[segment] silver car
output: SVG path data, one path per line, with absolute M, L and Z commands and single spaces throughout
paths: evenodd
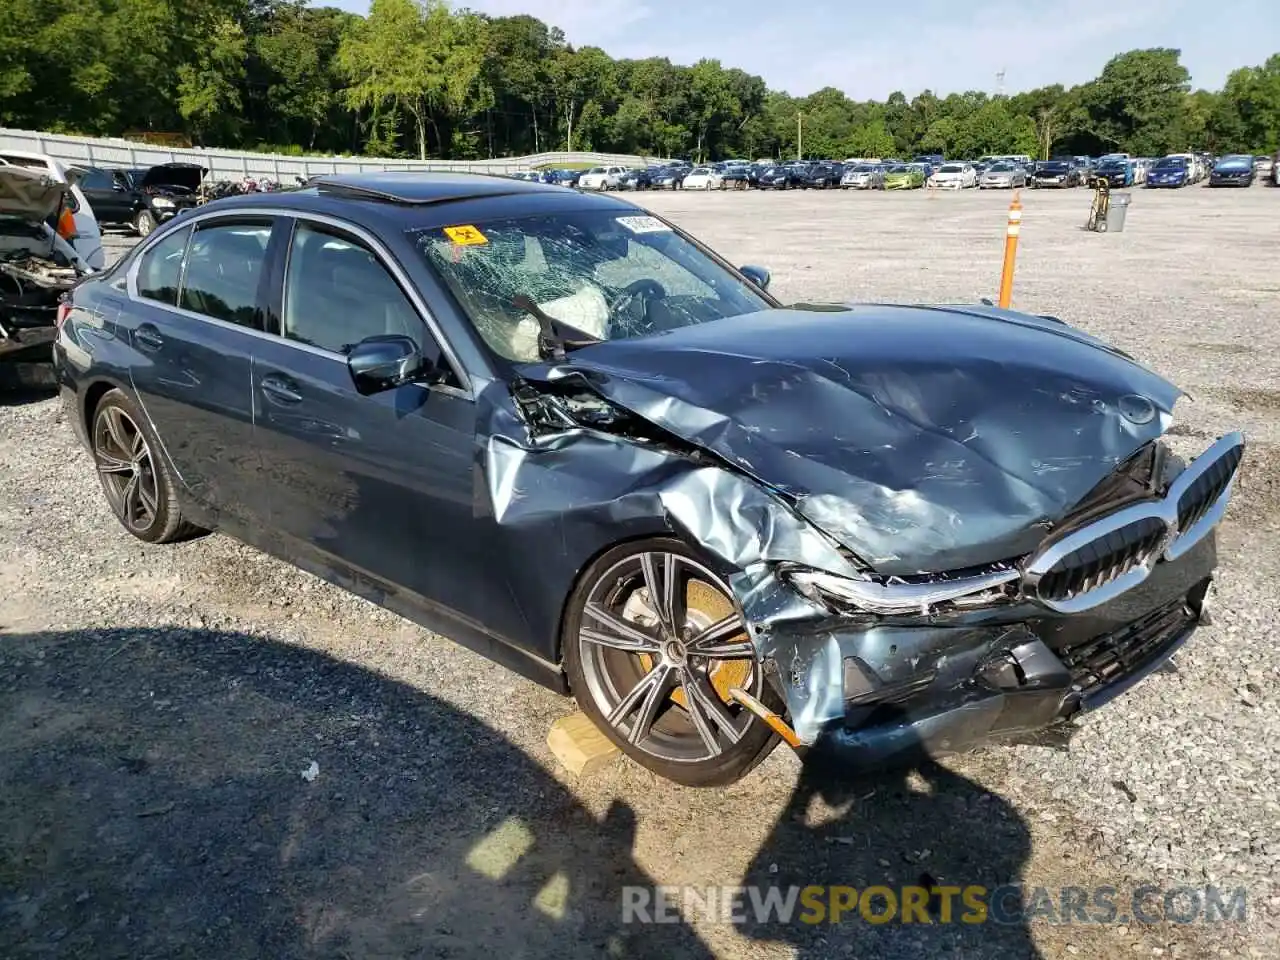
M 985 170 L 978 184 L 980 189 L 1009 189 L 1027 186 L 1027 177 L 1026 168 L 1011 161 L 997 161 Z
M 848 168 L 841 179 L 841 188 L 846 189 L 878 189 L 883 187 L 884 173 L 883 166 L 876 164 L 857 164 Z

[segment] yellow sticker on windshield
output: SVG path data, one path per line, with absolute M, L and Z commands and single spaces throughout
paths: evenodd
M 444 234 L 456 245 L 462 246 L 488 244 L 487 237 L 473 225 L 460 225 L 443 228 Z

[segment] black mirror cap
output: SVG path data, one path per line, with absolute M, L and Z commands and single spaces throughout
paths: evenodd
M 424 357 L 419 346 L 412 338 L 402 335 L 383 335 L 366 338 L 353 346 L 347 356 L 347 364 L 357 391 L 363 395 L 368 395 L 424 378 L 433 372 L 432 364 Z
M 767 290 L 770 282 L 771 276 L 769 271 L 763 267 L 751 265 L 743 265 L 738 269 L 742 274 L 754 284 L 762 290 Z

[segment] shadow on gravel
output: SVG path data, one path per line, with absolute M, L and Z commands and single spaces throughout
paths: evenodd
M 599 819 L 502 735 L 446 703 L 358 667 L 256 636 L 184 630 L 113 630 L 0 635 L 0 941 L 6 954 L 96 958 L 383 957 L 706 957 L 710 952 L 686 925 L 638 926 L 621 923 L 621 887 L 653 884 L 633 861 L 634 814 L 620 803 Z M 319 770 L 310 782 L 302 774 L 314 760 Z
M 809 909 L 807 922 L 754 924 L 743 931 L 755 940 L 788 943 L 796 948 L 796 960 L 828 960 L 839 957 L 914 960 L 927 957 L 1002 957 L 1008 960 L 1031 960 L 1041 957 L 1021 916 L 1023 906 L 1017 885 L 1031 852 L 1031 831 L 1011 804 L 966 778 L 928 760 L 913 770 L 889 770 L 874 777 L 852 778 L 833 763 L 811 761 L 803 767 L 797 787 L 741 882 L 744 886 L 823 887 L 827 890 L 813 898 L 824 910 Z M 982 922 L 974 922 L 980 915 L 963 897 L 962 888 L 985 887 L 984 902 L 995 903 Z M 852 905 L 833 923 L 831 887 L 854 888 L 844 896 Z M 908 913 L 904 905 L 906 887 L 916 887 L 917 907 Z M 865 898 L 869 887 L 881 888 L 869 901 Z

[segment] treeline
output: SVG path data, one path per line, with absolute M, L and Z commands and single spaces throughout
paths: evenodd
M 929 151 L 963 158 L 993 153 L 1086 154 L 1121 151 L 1148 156 L 1189 149 L 1262 153 L 1280 146 L 1280 54 L 1232 73 L 1221 91 L 1190 90 L 1189 77 L 1175 49 L 1134 50 L 1114 57 L 1095 80 L 1067 89 L 1059 84 L 1005 97 L 976 91 L 946 95 L 893 93 L 884 101 L 855 101 L 831 87 L 800 98 L 767 89 L 763 79 L 708 59 L 686 67 L 661 58 L 616 61 L 598 47 L 571 47 L 561 30 L 530 16 L 492 17 L 447 7 L 441 0 L 373 0 L 368 17 L 295 0 L 1 0 L 0 5 L 0 125 L 85 134 L 178 134 L 200 145 L 275 150 L 467 159 L 566 149 L 583 149 L 690 158 L 905 155 Z

